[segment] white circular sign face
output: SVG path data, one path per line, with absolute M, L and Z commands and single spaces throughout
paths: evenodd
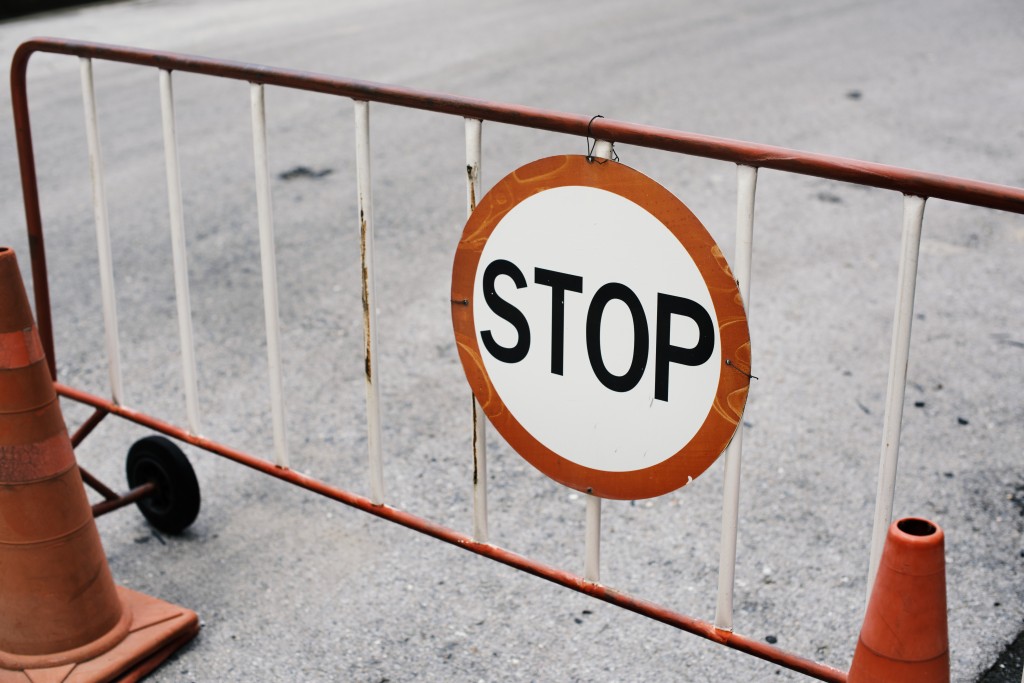
M 581 156 L 563 156 L 537 160 L 511 173 L 487 193 L 468 220 L 455 256 L 452 285 L 452 317 L 460 359 L 473 392 L 491 422 L 511 446 L 538 469 L 563 484 L 600 497 L 630 499 L 658 496 L 682 486 L 705 470 L 728 446 L 742 415 L 750 379 L 750 342 L 742 301 L 733 276 L 717 245 L 694 215 L 677 198 L 645 175 L 615 162 L 600 163 Z
M 691 301 L 715 318 L 714 305 L 697 265 L 669 229 L 647 210 L 616 193 L 588 186 L 561 186 L 534 194 L 511 209 L 494 228 L 481 254 L 473 292 L 473 310 L 484 367 L 506 407 L 532 436 L 552 451 L 581 466 L 611 472 L 639 470 L 665 461 L 685 446 L 702 426 L 717 392 L 721 350 L 717 326 L 709 327 L 711 352 L 699 366 L 671 362 L 672 349 L 697 348 L 701 329 L 693 318 L 679 314 L 665 315 L 665 295 Z M 498 298 L 524 314 L 528 327 L 520 329 L 492 308 L 484 291 L 489 284 Z M 523 359 L 507 363 L 488 351 L 487 335 L 499 348 L 514 348 L 528 329 L 529 345 Z M 656 396 L 656 375 L 663 366 L 668 396 Z M 495 277 L 494 262 L 512 264 Z M 514 267 L 527 284 L 517 288 Z M 607 376 L 622 378 L 609 389 Z M 578 292 L 561 284 L 578 285 Z

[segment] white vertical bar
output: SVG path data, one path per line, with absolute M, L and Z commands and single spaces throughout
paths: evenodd
M 716 629 L 731 631 L 733 626 L 733 603 L 738 527 L 739 496 L 743 429 L 741 421 L 726 451 L 718 588 L 715 622 Z M 737 165 L 737 216 L 736 253 L 734 273 L 748 317 L 750 308 L 750 285 L 755 197 L 757 174 L 757 168 L 743 165 Z
M 288 468 L 288 452 L 285 430 L 280 343 L 277 272 L 267 142 L 264 91 L 263 84 L 252 83 L 250 91 L 251 97 L 251 111 L 260 245 L 270 388 L 276 465 Z
M 600 542 L 602 499 L 586 493 L 586 518 L 585 541 L 584 578 L 589 581 L 598 582 L 600 578 Z M 613 142 L 604 140 L 595 139 L 592 155 L 596 158 L 611 160 L 613 152 Z
M 111 247 L 105 191 L 102 172 L 102 165 L 91 61 L 87 58 L 80 58 L 80 70 L 93 191 L 94 216 L 96 228 L 106 346 L 112 401 L 116 404 L 123 404 L 123 386 L 120 362 L 118 326 Z
M 187 418 L 190 431 L 195 435 L 200 432 L 196 365 L 194 347 L 182 198 L 174 112 L 171 71 L 161 69 L 159 73 L 163 132 L 173 261 L 178 322 Z
M 901 254 L 897 297 L 894 318 L 882 443 L 866 595 L 870 596 L 891 518 L 892 512 L 909 354 L 914 301 L 925 198 L 905 194 L 904 201 Z
M 486 444 L 486 416 L 474 396 L 473 404 L 473 536 L 476 541 L 483 543 L 488 542 L 487 469 Z M 467 217 L 474 211 L 482 191 L 481 169 L 482 147 L 482 120 L 467 118 L 465 122 L 467 209 Z
M 382 504 L 384 499 L 381 442 L 380 408 L 376 350 L 376 313 L 374 279 L 372 194 L 371 186 L 369 114 L 369 103 L 365 101 L 355 101 L 355 123 L 358 203 L 360 224 L 362 281 L 362 296 L 364 331 L 365 385 L 366 392 L 371 500 L 376 504 Z
M 600 582 L 600 544 L 602 499 L 585 493 L 586 508 L 585 554 L 584 577 L 587 581 Z

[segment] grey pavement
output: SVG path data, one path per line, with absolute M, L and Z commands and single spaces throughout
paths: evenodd
M 53 35 L 250 61 L 784 146 L 1024 187 L 1024 6 L 1017 0 L 869 2 L 504 2 L 137 0 L 105 3 L 0 22 L 0 62 L 31 35 Z M 127 586 L 197 610 L 205 625 L 199 637 L 152 676 L 153 681 L 619 681 L 804 680 L 801 676 L 463 552 L 190 448 L 203 489 L 203 509 L 195 525 L 177 538 L 156 534 L 133 509 L 101 517 L 100 529 L 115 578 Z M 746 410 L 735 617 L 736 631 L 845 670 L 862 620 L 900 240 L 901 198 L 893 193 L 763 170 L 758 185 L 750 320 L 756 380 Z M 1024 628 L 1024 408 L 1018 387 L 1024 371 L 1024 217 L 931 201 L 927 205 L 894 514 L 927 516 L 945 529 L 953 681 L 978 681 Z M 375 106 L 372 111 L 386 501 L 462 531 L 471 532 L 470 400 L 451 334 L 448 295 L 452 257 L 465 219 L 463 122 L 452 117 Z M 282 313 L 288 438 L 293 468 L 365 495 L 368 491 L 351 102 L 270 88 L 267 97 Z M 204 435 L 265 457 L 272 453 L 247 87 L 183 74 L 175 84 Z M 95 65 L 128 405 L 184 425 L 156 74 L 116 65 Z M 36 55 L 28 72 L 62 381 L 101 394 L 107 391 L 87 156 L 75 59 Z M 658 499 L 604 504 L 602 580 L 706 621 L 714 618 L 722 486 L 721 460 L 688 487 Z M 548 481 L 489 432 L 492 542 L 570 571 L 583 572 L 584 503 L 580 495 Z M 679 195 L 731 256 L 735 221 L 734 167 L 619 145 L 619 157 Z M 580 138 L 484 124 L 484 186 L 537 157 L 586 151 Z M 0 100 L 0 244 L 14 247 L 27 277 L 28 255 L 7 90 Z M 124 453 L 146 431 L 110 419 L 77 450 L 82 465 L 122 487 Z M 88 413 L 65 404 L 67 420 L 77 425 Z

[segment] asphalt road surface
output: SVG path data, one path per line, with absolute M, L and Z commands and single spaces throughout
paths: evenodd
M 383 2 L 138 0 L 94 5 L 0 22 L 0 54 L 6 64 L 18 43 L 36 34 L 86 39 L 263 63 L 834 154 L 1024 187 L 1024 4 L 1014 0 L 735 2 Z M 195 525 L 177 538 L 155 533 L 133 509 L 105 516 L 98 522 L 114 575 L 122 584 L 197 610 L 205 625 L 199 637 L 152 676 L 153 681 L 625 681 L 804 680 L 800 676 L 413 533 L 190 448 L 203 489 L 203 509 Z M 763 170 L 759 176 L 750 318 L 756 380 L 746 411 L 735 631 L 845 670 L 862 620 L 900 242 L 901 196 L 850 185 Z M 894 515 L 928 516 L 946 531 L 950 647 L 954 681 L 976 681 L 993 667 L 1020 681 L 1020 660 L 999 657 L 1024 628 L 1024 479 L 1020 463 L 1024 432 L 1024 218 L 932 200 L 927 204 Z M 386 502 L 469 533 L 472 527 L 469 392 L 456 354 L 449 318 L 450 267 L 465 218 L 463 129 L 454 117 L 373 107 L 372 122 Z M 293 468 L 365 495 L 368 489 L 351 102 L 269 88 L 267 103 L 281 307 L 288 441 Z M 184 74 L 174 79 L 204 435 L 269 458 L 272 452 L 247 86 Z M 184 425 L 157 81 L 151 71 L 97 63 L 95 73 L 118 299 L 127 405 Z M 51 274 L 59 374 L 65 383 L 107 395 L 89 173 L 76 59 L 36 55 L 29 66 L 30 95 Z M 719 461 L 691 485 L 658 499 L 604 505 L 602 581 L 701 619 L 714 619 L 723 472 Z M 583 569 L 584 500 L 546 479 L 490 431 L 491 541 L 573 572 Z M 735 167 L 617 145 L 621 161 L 653 177 L 687 203 L 729 255 L 734 251 Z M 484 186 L 542 155 L 585 153 L 580 138 L 484 124 Z M 16 248 L 27 278 L 28 255 L 7 92 L 0 103 L 0 243 Z M 120 488 L 125 451 L 145 431 L 110 419 L 77 450 L 82 464 Z M 68 421 L 77 425 L 88 413 L 65 404 Z

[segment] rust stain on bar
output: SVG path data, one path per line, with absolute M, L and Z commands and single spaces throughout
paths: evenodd
M 360 207 L 360 250 L 361 262 L 362 296 L 361 295 L 364 330 L 364 371 L 367 381 L 372 384 L 373 380 L 370 322 L 369 279 L 367 260 L 367 225 L 363 209 Z M 363 202 L 362 195 L 359 203 Z
M 479 421 L 478 412 L 476 408 L 476 400 L 475 396 L 471 396 L 472 404 L 472 427 L 473 471 L 472 476 L 473 486 L 476 487 L 479 482 L 479 461 L 478 457 L 480 445 L 478 438 L 479 432 L 478 425 Z
M 470 196 L 470 211 L 474 211 L 477 205 L 476 188 L 476 184 L 478 173 L 477 168 L 471 164 L 466 166 L 467 170 L 468 185 Z

